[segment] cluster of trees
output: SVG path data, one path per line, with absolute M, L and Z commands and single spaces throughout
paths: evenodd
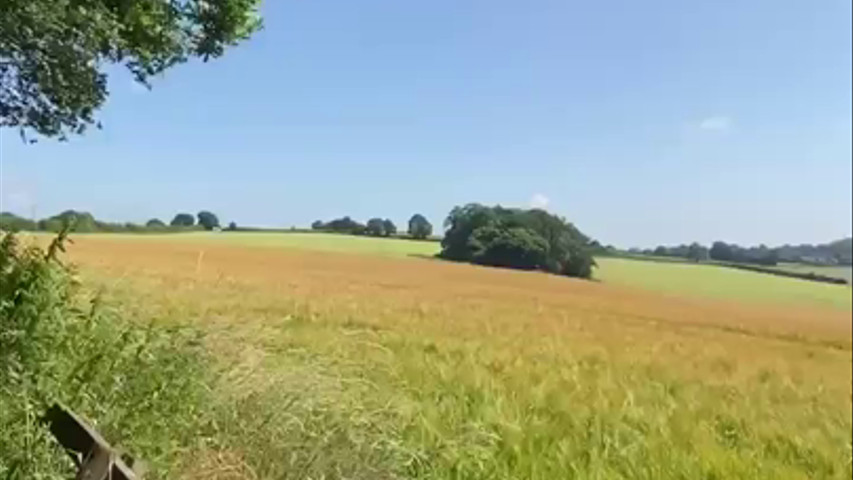
M 853 238 L 848 237 L 830 243 L 814 245 L 810 244 L 792 245 L 787 244 L 776 248 L 777 254 L 780 261 L 816 264 L 822 264 L 853 265 Z
M 325 222 L 318 220 L 312 223 L 311 227 L 313 230 L 356 235 L 385 236 L 385 237 L 397 235 L 398 231 L 396 225 L 389 219 L 383 219 L 378 217 L 370 218 L 366 225 L 354 220 L 348 216 Z M 412 216 L 408 223 L 408 235 L 417 239 L 426 239 L 432 235 L 433 228 L 430 222 L 422 215 L 418 213 Z
M 595 264 L 592 254 L 592 243 L 589 238 L 564 219 L 540 209 L 524 210 L 497 206 L 491 207 L 473 203 L 452 209 L 445 222 L 446 233 L 442 241 L 441 258 L 486 265 L 529 270 L 540 270 L 573 277 L 590 278 Z
M 633 249 L 629 252 L 662 257 L 682 258 L 697 262 L 712 260 L 726 262 L 749 263 L 763 265 L 775 265 L 778 261 L 774 251 L 764 246 L 749 248 L 744 248 L 736 245 L 718 241 L 709 248 L 696 242 L 674 246 L 659 246 L 654 249 L 647 249 L 643 250 Z
M 651 255 L 665 257 L 685 258 L 695 262 L 706 261 L 710 255 L 709 248 L 696 242 L 694 242 L 689 245 L 685 244 L 671 247 L 663 246 L 659 246 L 652 250 L 644 250 L 640 253 Z
M 161 220 L 154 218 L 149 220 L 143 225 L 128 222 L 122 223 L 96 220 L 90 212 L 67 210 L 56 215 L 36 221 L 24 218 L 9 212 L 0 212 L 0 230 L 9 231 L 45 231 L 56 232 L 62 229 L 64 225 L 68 224 L 72 226 L 73 231 L 80 232 L 136 232 L 198 229 L 213 230 L 220 227 L 218 217 L 210 211 L 201 211 L 196 216 L 186 213 L 178 213 L 168 225 Z M 229 229 L 237 229 L 233 222 L 229 225 Z
M 311 226 L 312 230 L 324 231 L 338 233 L 361 235 L 365 234 L 366 229 L 365 225 L 352 219 L 348 216 L 346 216 L 341 218 L 332 220 L 328 222 L 324 222 L 320 220 L 313 222 Z
M 763 245 L 747 247 L 716 240 L 709 249 L 697 243 L 669 247 L 665 246 L 659 246 L 654 249 L 638 250 L 633 248 L 630 253 L 638 253 L 658 256 L 684 258 L 696 261 L 703 261 L 709 259 L 722 262 L 727 262 L 773 266 L 781 262 L 836 265 L 851 265 L 853 261 L 853 239 L 847 238 L 830 243 L 818 245 L 805 244 L 796 246 L 789 245 L 773 248 Z
M 175 227 L 192 227 L 196 225 L 206 230 L 212 230 L 220 228 L 219 218 L 214 213 L 204 210 L 199 212 L 194 216 L 188 213 L 177 213 L 170 223 L 170 226 Z M 152 219 L 147 223 L 158 222 L 163 223 L 156 219 Z M 234 230 L 237 227 L 232 222 L 231 227 L 232 225 Z
M 365 234 L 373 236 L 389 236 L 397 234 L 397 226 L 389 219 L 383 219 L 377 217 L 369 219 L 366 225 Z
M 710 258 L 717 261 L 755 264 L 759 265 L 772 266 L 777 265 L 779 261 L 778 253 L 775 249 L 771 249 L 763 244 L 757 247 L 750 247 L 746 248 L 733 244 L 728 244 L 725 242 L 717 241 L 712 244 L 710 251 Z

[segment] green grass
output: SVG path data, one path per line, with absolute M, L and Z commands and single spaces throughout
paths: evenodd
M 599 258 L 595 277 L 605 282 L 643 288 L 676 295 L 691 295 L 724 300 L 734 300 L 792 305 L 822 306 L 846 310 L 851 310 L 851 289 L 847 286 L 827 284 L 733 269 L 719 266 L 655 262 L 615 258 Z
M 189 233 L 149 234 L 136 235 L 130 234 L 85 234 L 86 236 L 105 237 L 138 241 L 157 241 L 226 244 L 255 247 L 272 247 L 291 248 L 348 253 L 375 254 L 393 256 L 424 255 L 429 256 L 436 254 L 440 249 L 440 243 L 431 241 L 419 241 L 395 238 L 381 238 L 338 234 L 297 232 L 293 233 L 222 232 L 191 232 Z
M 69 271 L 39 248 L 22 248 L 11 236 L 3 236 L 0 242 L 0 479 L 13 480 L 72 478 L 75 472 L 68 457 L 39 419 L 57 401 L 88 420 L 115 447 L 143 459 L 149 470 L 149 478 L 171 478 L 168 473 L 175 470 L 188 451 L 203 443 L 204 407 L 210 403 L 206 359 L 198 344 L 198 334 L 184 328 L 167 328 L 135 322 L 104 307 L 99 298 L 83 292 Z
M 849 283 L 853 283 L 853 267 L 847 266 L 819 266 L 791 263 L 781 263 L 774 267 L 769 267 L 777 270 L 807 274 L 812 273 L 837 278 L 845 279 Z

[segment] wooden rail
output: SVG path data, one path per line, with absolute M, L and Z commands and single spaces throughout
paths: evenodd
M 43 418 L 49 429 L 71 458 L 78 470 L 74 480 L 141 480 L 140 463 L 127 455 L 122 456 L 117 450 L 112 447 L 88 424 L 68 408 L 59 404 L 54 404 L 47 411 Z

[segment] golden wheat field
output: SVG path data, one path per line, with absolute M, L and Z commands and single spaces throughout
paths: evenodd
M 148 241 L 106 236 L 77 236 L 68 257 L 78 265 L 82 282 L 139 320 L 157 325 L 191 325 L 202 330 L 217 371 L 216 396 L 227 400 L 230 410 L 217 427 L 223 441 L 193 455 L 182 469 L 183 478 L 313 478 L 536 479 L 582 478 L 777 479 L 851 478 L 851 311 L 812 304 L 793 305 L 679 296 L 612 283 L 581 281 L 538 273 L 494 269 L 419 258 L 191 241 Z

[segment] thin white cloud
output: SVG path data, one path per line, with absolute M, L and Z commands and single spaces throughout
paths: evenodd
M 531 208 L 543 209 L 547 208 L 550 202 L 549 198 L 544 195 L 540 193 L 535 193 L 531 198 L 529 202 L 530 209 Z
M 714 131 L 722 131 L 729 130 L 732 125 L 732 119 L 727 116 L 712 116 L 704 119 L 699 122 L 699 128 L 703 130 Z

